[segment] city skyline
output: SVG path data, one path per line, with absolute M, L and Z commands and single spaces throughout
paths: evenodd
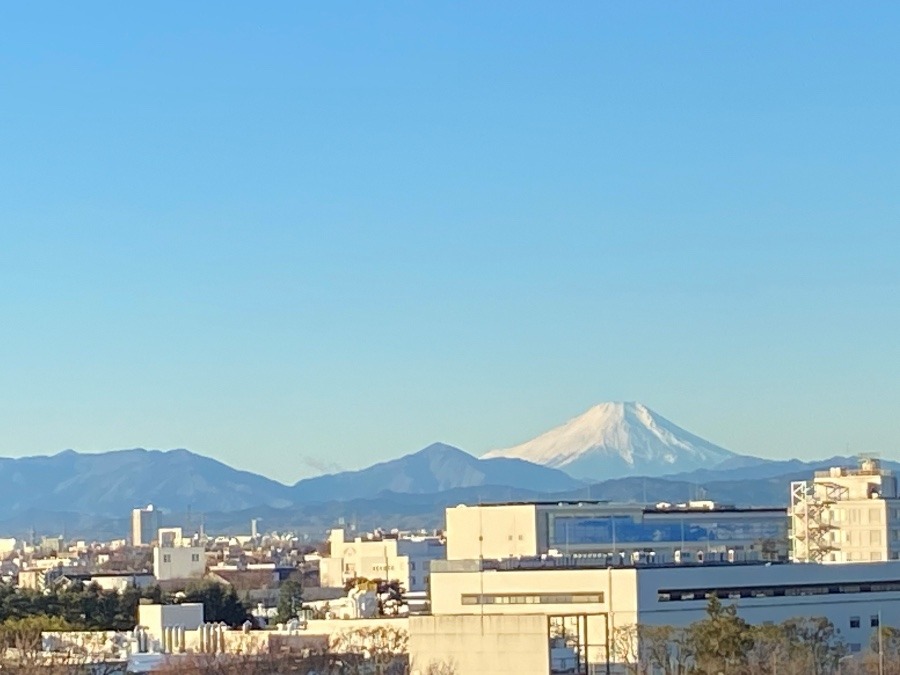
M 290 482 L 315 473 L 309 462 L 354 469 L 444 441 L 477 455 L 521 443 L 603 401 L 639 400 L 684 428 L 733 452 L 769 458 L 816 458 L 867 451 L 898 459 L 892 416 L 900 405 L 898 178 L 899 51 L 891 29 L 900 16 L 898 7 L 752 5 L 506 7 L 481 5 L 323 8 L 282 3 L 263 8 L 119 7 L 93 14 L 60 5 L 48 16 L 23 6 L 0 9 L 1 179 L 5 226 L 0 252 L 0 316 L 4 317 L 0 455 L 9 457 L 135 447 L 186 449 Z

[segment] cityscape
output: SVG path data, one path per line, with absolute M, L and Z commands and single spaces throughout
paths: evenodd
M 25 4 L 0 6 L 0 543 L 0 675 L 900 675 L 900 200 L 900 5 L 745 3 L 316 3 L 275 0 L 269 3 Z

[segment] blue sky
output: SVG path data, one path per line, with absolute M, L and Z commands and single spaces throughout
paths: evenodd
M 603 400 L 638 400 L 696 434 L 737 451 L 775 458 L 869 451 L 897 458 L 896 422 L 900 401 L 900 124 L 899 5 L 832 3 L 339 3 L 59 4 L 0 6 L 0 453 L 10 456 L 132 447 L 185 447 L 288 482 L 326 467 L 359 467 L 445 440 L 477 454 L 523 441 Z

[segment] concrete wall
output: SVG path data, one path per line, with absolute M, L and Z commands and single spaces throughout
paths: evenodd
M 549 668 L 549 648 L 546 617 L 540 615 L 494 616 L 417 616 L 410 618 L 409 656 L 412 675 L 428 675 L 449 672 L 459 675 L 547 675 Z
M 162 628 L 169 627 L 183 626 L 188 631 L 197 629 L 204 622 L 203 607 L 202 603 L 185 603 L 173 605 L 138 605 L 138 625 L 147 627 L 151 635 L 158 638 L 162 633 Z
M 534 504 L 489 506 L 459 506 L 446 509 L 447 537 L 447 560 L 467 560 L 483 558 L 496 559 L 523 556 L 533 556 L 539 553 L 538 543 L 537 508 Z

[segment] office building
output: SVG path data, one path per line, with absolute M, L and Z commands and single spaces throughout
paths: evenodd
M 739 508 L 718 506 L 708 501 L 650 506 L 591 501 L 575 502 L 510 503 L 451 507 L 446 510 L 447 560 L 490 559 L 537 556 L 544 554 L 616 554 L 629 558 L 635 554 L 652 553 L 661 559 L 672 560 L 677 555 L 700 560 L 709 555 L 731 556 L 740 559 L 786 560 L 789 552 L 787 515 L 784 508 Z
M 137 508 L 132 511 L 131 536 L 132 545 L 137 547 L 144 546 L 149 546 L 154 543 L 160 524 L 159 512 L 151 504 L 144 508 Z
M 826 471 L 817 471 L 812 481 L 796 481 L 791 483 L 791 502 L 789 510 L 791 529 L 792 559 L 799 562 L 868 562 L 900 559 L 900 501 L 897 490 L 897 480 L 891 471 L 882 468 L 877 459 L 863 458 L 858 468 L 834 467 Z

